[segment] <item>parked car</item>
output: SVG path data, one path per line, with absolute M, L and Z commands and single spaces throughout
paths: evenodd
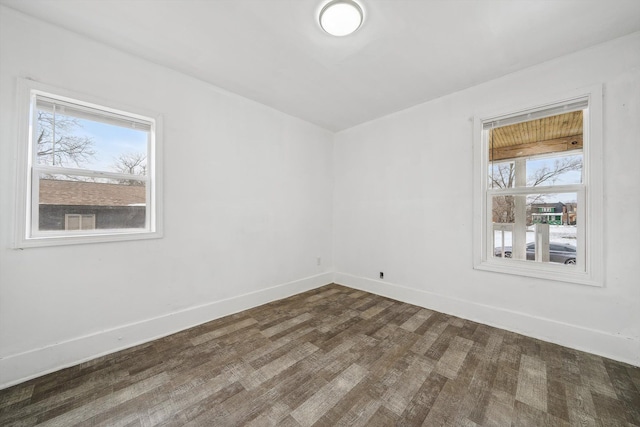
M 550 258 L 550 262 L 569 264 L 576 264 L 576 247 L 569 244 L 557 243 L 550 243 L 549 246 Z M 535 242 L 526 244 L 526 260 L 535 260 Z M 508 246 L 504 246 L 504 258 L 512 258 L 512 247 Z M 496 247 L 494 253 L 495 257 L 502 257 L 502 247 Z

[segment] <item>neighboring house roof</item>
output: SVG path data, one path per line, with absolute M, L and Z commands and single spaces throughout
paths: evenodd
M 40 184 L 39 203 L 47 205 L 100 206 L 119 206 L 144 205 L 146 200 L 145 190 L 145 186 L 135 186 L 89 182 L 41 179 Z

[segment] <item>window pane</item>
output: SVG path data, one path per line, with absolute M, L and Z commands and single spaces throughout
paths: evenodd
M 509 195 L 497 196 L 492 196 L 493 215 L 492 234 L 494 251 L 492 256 L 502 258 L 510 258 L 518 251 L 514 246 L 514 241 L 519 239 L 519 245 L 523 259 L 534 262 L 546 262 L 570 265 L 575 264 L 577 257 L 577 225 L 578 221 L 577 200 L 577 193 L 545 194 L 531 194 L 524 196 Z M 519 196 L 526 200 L 526 220 L 518 223 L 515 218 Z M 536 252 L 536 244 L 540 244 L 541 252 Z
M 511 250 L 510 250 L 512 246 L 513 234 L 512 230 L 513 228 L 512 224 L 502 224 L 502 226 L 499 224 L 494 224 L 493 231 L 493 236 L 494 242 L 493 247 L 495 248 L 494 252 L 494 256 L 499 257 L 507 258 L 511 258 L 512 254 Z
M 146 175 L 147 153 L 147 145 L 150 133 L 150 125 L 134 121 L 130 119 L 88 108 L 39 98 L 36 104 L 36 114 L 34 150 L 36 164 L 135 174 Z
M 515 185 L 515 162 L 492 162 L 489 166 L 489 188 L 513 188 Z
M 527 179 L 527 186 L 544 186 L 557 185 L 582 184 L 582 174 L 583 156 L 580 152 L 579 154 L 548 158 L 528 159 L 526 163 Z
M 577 223 L 577 193 L 561 193 L 559 194 L 531 194 L 527 196 L 527 225 L 532 225 L 538 223 L 556 225 L 575 226 Z
M 515 222 L 515 206 L 516 202 L 515 196 L 511 195 L 507 195 L 503 196 L 492 196 L 492 221 L 495 223 L 507 223 L 511 224 Z
M 146 188 L 144 182 L 133 180 L 119 180 L 62 175 L 40 174 L 39 187 L 39 231 L 62 230 L 119 229 L 140 229 L 146 227 Z

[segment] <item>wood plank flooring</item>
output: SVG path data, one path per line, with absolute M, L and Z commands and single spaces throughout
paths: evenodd
M 7 426 L 277 426 L 640 426 L 640 369 L 636 367 L 338 285 L 330 285 L 214 321 L 146 344 L 116 353 L 0 391 L 0 425 Z

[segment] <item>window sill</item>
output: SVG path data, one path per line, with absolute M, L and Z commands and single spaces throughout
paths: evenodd
M 75 234 L 71 236 L 62 236 L 58 235 L 52 236 L 41 236 L 19 240 L 14 247 L 16 249 L 21 249 L 41 247 L 64 246 L 67 245 L 86 244 L 112 242 L 142 240 L 163 238 L 162 233 L 158 231 L 154 232 L 142 231 L 126 231 L 126 232 L 102 234 L 95 233 L 89 234 Z
M 604 287 L 603 280 L 598 280 L 588 273 L 579 270 L 574 266 L 534 263 L 530 261 L 520 261 L 511 259 L 507 260 L 499 260 L 482 261 L 476 264 L 473 269 L 494 272 L 542 279 L 598 287 Z

